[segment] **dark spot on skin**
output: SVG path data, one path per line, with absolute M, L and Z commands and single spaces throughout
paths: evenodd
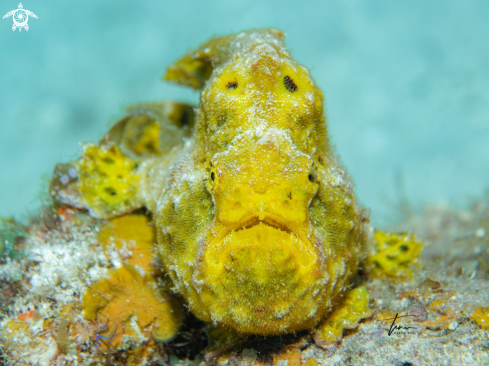
M 235 81 L 228 82 L 226 85 L 226 88 L 232 90 L 236 89 L 238 87 L 238 83 L 235 79 Z
M 117 191 L 113 188 L 111 187 L 107 187 L 104 189 L 106 193 L 112 196 L 116 196 L 117 195 Z
M 292 199 L 292 194 L 290 191 L 289 194 L 286 196 L 290 199 Z
M 228 118 L 228 114 L 226 112 L 219 114 L 217 117 L 217 126 L 220 127 L 224 125 L 227 122 Z
M 107 158 L 109 157 L 102 159 L 105 163 L 109 164 L 113 164 L 116 162 L 111 158 Z
M 182 126 L 182 127 L 188 125 L 190 121 L 190 116 L 188 112 L 189 111 L 184 110 L 180 118 L 180 122 Z
M 405 252 L 407 252 L 409 249 L 407 245 L 402 245 L 398 248 L 402 251 Z
M 323 162 L 323 161 L 322 157 L 320 157 L 319 156 L 318 161 L 321 165 Z
M 229 145 L 229 141 L 225 140 L 223 141 L 219 141 L 219 146 L 223 148 L 227 147 Z
M 309 181 L 313 183 L 316 183 L 317 181 L 317 176 L 315 172 L 313 172 L 315 171 L 311 172 L 308 176 Z
M 214 181 L 215 179 L 215 175 L 213 171 L 211 174 L 211 180 Z
M 285 76 L 283 81 L 285 86 L 288 91 L 292 93 L 298 90 L 298 88 L 296 84 L 294 83 L 293 79 L 291 79 L 288 75 L 286 76 Z

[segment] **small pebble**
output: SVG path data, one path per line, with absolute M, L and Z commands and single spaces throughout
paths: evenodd
M 427 319 L 427 312 L 424 306 L 420 305 L 415 305 L 410 308 L 408 312 L 411 317 L 412 315 L 412 320 L 418 322 L 419 322 L 423 321 Z
M 476 238 L 481 238 L 485 237 L 486 233 L 486 230 L 484 228 L 480 228 L 476 230 L 474 235 L 475 235 Z
M 69 174 L 67 175 L 73 179 L 77 178 L 77 172 L 75 168 L 69 168 L 67 173 Z
M 448 327 L 446 328 L 452 331 L 458 328 L 458 322 L 454 321 L 455 322 L 450 323 Z
M 68 184 L 70 180 L 68 176 L 64 174 L 65 175 L 62 175 L 59 179 L 59 180 L 62 185 L 66 185 Z

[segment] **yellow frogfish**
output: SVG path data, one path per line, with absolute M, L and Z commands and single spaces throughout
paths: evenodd
M 165 76 L 168 81 L 201 90 L 199 107 L 171 101 L 139 104 L 128 108 L 126 116 L 113 126 L 98 144 L 84 144 L 81 159 L 56 167 L 50 190 L 57 203 L 87 210 L 94 218 L 109 219 L 143 208 L 151 218 L 157 237 L 155 248 L 163 269 L 172 281 L 172 288 L 198 318 L 221 329 L 233 330 L 243 334 L 274 335 L 315 327 L 340 302 L 366 252 L 371 235 L 368 214 L 357 202 L 351 180 L 335 154 L 329 139 L 322 93 L 307 70 L 296 62 L 284 45 L 284 34 L 276 29 L 248 31 L 211 39 L 170 66 Z

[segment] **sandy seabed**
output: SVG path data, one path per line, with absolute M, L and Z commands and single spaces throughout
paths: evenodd
M 190 335 L 185 343 L 173 341 L 167 346 L 142 338 L 137 345 L 147 350 L 134 359 L 134 344 L 126 349 L 113 352 L 101 352 L 96 326 L 83 318 L 81 311 L 74 311 L 67 321 L 60 316 L 68 304 L 77 304 L 91 283 L 106 275 L 109 269 L 118 266 L 131 252 L 126 250 L 98 251 L 97 232 L 100 223 L 81 213 L 50 218 L 39 218 L 30 225 L 27 236 L 17 241 L 19 255 L 10 258 L 4 253 L 0 268 L 0 307 L 2 319 L 0 326 L 0 365 L 152 365 L 200 363 L 204 365 L 267 365 L 294 366 L 306 363 L 310 366 L 320 365 L 489 365 L 489 331 L 476 322 L 474 314 L 489 303 L 489 206 L 487 200 L 480 200 L 464 210 L 438 205 L 427 205 L 420 213 L 413 213 L 404 207 L 402 211 L 403 220 L 390 230 L 413 232 L 425 242 L 419 270 L 410 280 L 379 278 L 369 278 L 360 272 L 359 279 L 368 288 L 373 316 L 360 322 L 359 328 L 344 331 L 342 341 L 326 345 L 317 345 L 310 330 L 287 336 L 253 337 L 226 351 L 206 353 L 203 346 L 197 347 L 193 338 L 199 331 L 198 324 L 193 327 L 186 325 L 185 332 Z M 383 320 L 397 314 L 415 314 L 408 323 L 399 318 L 395 325 L 406 327 L 392 330 L 391 323 Z

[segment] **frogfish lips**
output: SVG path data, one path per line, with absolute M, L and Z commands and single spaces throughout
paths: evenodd
M 204 250 L 200 267 L 194 278 L 195 283 L 199 283 L 200 298 L 209 316 L 214 323 L 225 327 L 238 329 L 242 332 L 265 335 L 282 333 L 314 326 L 321 315 L 318 311 L 327 279 L 327 272 L 322 268 L 324 264 L 320 254 L 309 240 L 305 241 L 292 232 L 283 230 L 260 221 L 255 225 L 231 232 L 222 239 L 208 244 Z

